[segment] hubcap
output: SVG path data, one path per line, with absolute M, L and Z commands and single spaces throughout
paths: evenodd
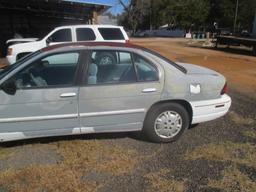
M 154 128 L 157 135 L 162 138 L 172 138 L 178 134 L 182 128 L 182 119 L 180 115 L 177 112 L 173 111 L 166 111 L 162 113 L 156 118 L 154 125 Z

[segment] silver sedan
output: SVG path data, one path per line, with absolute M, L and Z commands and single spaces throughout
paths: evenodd
M 0 142 L 30 138 L 91 133 L 141 131 L 153 142 L 169 142 L 177 140 L 190 125 L 196 124 L 216 119 L 226 114 L 231 106 L 231 98 L 226 94 L 227 90 L 226 80 L 222 75 L 212 70 L 195 65 L 173 62 L 155 52 L 131 44 L 109 43 L 72 43 L 48 47 L 27 56 L 11 66 L 6 67 L 0 71 Z

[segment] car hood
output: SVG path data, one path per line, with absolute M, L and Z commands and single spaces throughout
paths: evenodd
M 220 76 L 222 75 L 217 72 L 213 70 L 207 68 L 192 64 L 184 63 L 178 63 L 177 61 L 177 64 L 181 65 L 183 67 L 187 70 L 187 75 L 207 75 Z
M 37 38 L 17 38 L 15 39 L 10 39 L 6 41 L 7 44 L 13 42 L 31 42 L 36 41 L 39 39 Z

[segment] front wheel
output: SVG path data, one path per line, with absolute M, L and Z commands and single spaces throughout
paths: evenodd
M 189 126 L 189 115 L 187 111 L 182 105 L 175 103 L 167 103 L 163 104 L 160 104 L 152 108 L 149 112 L 145 120 L 144 124 L 143 131 L 145 134 L 151 141 L 159 143 L 162 142 L 169 142 L 176 141 Z

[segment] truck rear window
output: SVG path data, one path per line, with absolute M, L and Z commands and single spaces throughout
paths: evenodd
M 100 33 L 104 39 L 105 40 L 123 40 L 125 39 L 123 34 L 121 30 L 118 28 L 100 28 L 98 29 Z

